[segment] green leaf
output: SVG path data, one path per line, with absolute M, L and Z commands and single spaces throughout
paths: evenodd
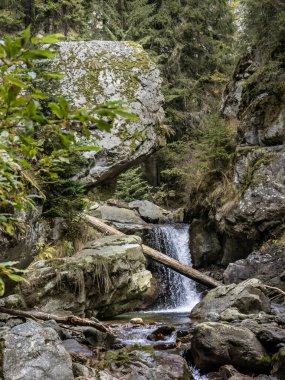
M 53 34 L 49 35 L 41 37 L 33 37 L 32 39 L 32 43 L 35 44 L 54 44 L 60 42 L 64 37 L 64 35 L 62 34 Z
M 21 43 L 22 47 L 26 47 L 31 38 L 31 25 L 29 25 L 24 31 L 22 34 L 21 39 Z
M 28 283 L 28 282 L 24 277 L 14 274 L 7 274 L 8 277 L 12 280 L 16 282 L 24 282 Z
M 140 120 L 140 118 L 136 115 L 125 111 L 119 110 L 115 110 L 115 112 L 116 114 L 129 120 L 136 121 Z
M 60 119 L 62 119 L 64 116 L 63 112 L 59 106 L 58 104 L 54 103 L 48 103 L 48 105 L 53 114 L 59 118 Z
M 27 85 L 25 83 L 14 76 L 12 75 L 8 75 L 5 77 L 5 81 L 6 81 L 11 84 L 22 89 L 23 88 L 27 88 Z

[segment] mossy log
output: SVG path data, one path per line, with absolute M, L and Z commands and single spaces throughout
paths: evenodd
M 221 285 L 221 283 L 206 275 L 176 260 L 165 255 L 160 252 L 145 245 L 142 245 L 143 251 L 145 255 L 156 261 L 189 278 L 197 282 L 210 288 L 215 288 Z M 97 218 L 85 214 L 86 221 L 95 228 L 104 233 L 110 235 L 126 235 L 113 227 L 109 226 Z

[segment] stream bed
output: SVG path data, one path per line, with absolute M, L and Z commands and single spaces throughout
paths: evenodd
M 195 282 L 159 264 L 155 264 L 154 276 L 157 275 L 164 281 L 158 298 L 151 310 L 136 312 L 120 315 L 108 322 L 117 336 L 119 343 L 123 346 L 141 345 L 146 346 L 151 346 L 156 350 L 166 350 L 171 353 L 179 354 L 183 356 L 187 359 L 187 346 L 182 338 L 190 334 L 193 329 L 193 325 L 189 316 L 192 309 L 201 299 L 201 295 L 197 289 Z M 185 224 L 156 225 L 151 231 L 148 245 L 187 265 L 192 266 L 189 239 L 189 225 Z M 171 334 L 167 335 L 158 336 L 154 341 L 148 337 L 157 329 L 163 326 L 171 326 L 175 329 Z M 195 380 L 207 380 L 206 376 L 200 375 L 199 371 L 192 367 L 189 362 Z M 136 323 L 131 320 L 141 319 L 141 322 Z

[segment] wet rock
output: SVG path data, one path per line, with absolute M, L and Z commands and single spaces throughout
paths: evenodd
M 44 327 L 37 323 L 32 321 L 20 325 L 13 328 L 6 334 L 2 338 L 2 344 L 4 345 L 3 356 L 3 372 L 5 380 L 25 379 L 26 380 L 73 380 L 72 364 L 71 359 L 61 342 L 56 332 L 50 328 Z
M 200 369 L 207 372 L 214 370 L 225 364 L 233 364 L 237 369 L 244 370 L 255 371 L 258 373 L 267 371 L 269 365 L 266 360 L 268 357 L 266 350 L 255 336 L 249 329 L 221 323 L 211 322 L 206 322 L 197 325 L 194 330 L 193 337 L 191 344 L 191 350 L 194 360 L 195 365 Z
M 66 350 L 69 354 L 74 354 L 86 357 L 92 357 L 93 353 L 92 351 L 83 345 L 77 342 L 77 340 L 73 339 L 68 339 L 63 341 L 63 345 Z
M 33 264 L 29 273 L 29 283 L 21 283 L 20 290 L 29 309 L 36 306 L 44 312 L 62 315 L 75 314 L 89 317 L 94 316 L 110 316 L 130 311 L 134 308 L 144 292 L 150 287 L 151 273 L 145 269 L 146 260 L 142 251 L 140 238 L 135 236 L 108 236 L 88 243 L 84 249 L 75 256 L 63 258 L 59 260 L 40 261 Z
M 228 309 L 236 308 L 235 310 L 243 314 L 253 314 L 262 311 L 269 313 L 270 311 L 270 301 L 265 294 L 260 281 L 256 279 L 250 279 L 237 285 L 235 284 L 224 286 L 220 286 L 208 292 L 208 294 L 203 298 L 201 302 L 196 305 L 191 312 L 191 317 L 199 319 L 210 320 L 213 313 L 220 315 Z
M 100 347 L 111 348 L 115 342 L 115 340 L 114 336 L 108 333 L 105 333 L 91 327 L 82 327 L 82 331 L 86 342 L 95 347 Z
M 163 325 L 165 326 L 161 326 L 154 330 L 151 334 L 147 336 L 147 339 L 151 341 L 157 341 L 164 340 L 169 336 L 175 331 L 175 328 L 172 326 Z
M 280 349 L 277 354 L 273 356 L 273 368 L 271 373 L 279 380 L 281 380 L 285 379 L 285 347 L 280 348 Z
M 132 318 L 130 321 L 131 325 L 132 324 L 144 325 L 144 322 L 142 318 Z
M 97 104 L 107 101 L 122 100 L 128 104 L 131 112 L 139 116 L 139 121 L 127 121 L 123 118 L 117 119 L 111 133 L 104 132 L 100 133 L 101 139 L 95 143 L 102 148 L 100 152 L 89 152 L 84 155 L 90 161 L 85 170 L 81 172 L 80 176 L 89 186 L 112 177 L 152 153 L 164 142 L 157 132 L 157 125 L 163 122 L 164 114 L 162 109 L 163 97 L 161 93 L 161 78 L 158 70 L 141 47 L 127 42 L 95 41 L 81 42 L 63 42 L 58 44 L 59 54 L 51 64 L 53 69 L 60 72 L 64 72 L 65 76 L 57 87 L 47 84 L 47 89 L 52 86 L 50 90 L 54 96 L 59 95 L 64 95 L 77 107 L 93 108 Z
M 214 230 L 206 227 L 206 222 L 202 219 L 194 219 L 190 227 L 191 232 L 190 247 L 193 264 L 194 268 L 199 268 L 204 266 L 208 266 L 215 263 L 218 263 L 221 259 L 222 248 L 218 238 L 217 234 Z

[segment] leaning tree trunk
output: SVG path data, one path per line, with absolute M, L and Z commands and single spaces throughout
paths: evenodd
M 208 286 L 206 287 L 214 288 L 222 284 L 208 276 L 168 256 L 160 252 L 145 245 L 142 245 L 143 251 L 145 255 L 158 262 L 189 278 L 199 283 Z M 87 222 L 100 231 L 106 234 L 112 235 L 116 235 L 125 236 L 125 234 L 118 230 L 113 227 L 109 226 L 97 218 L 85 214 L 85 218 Z

